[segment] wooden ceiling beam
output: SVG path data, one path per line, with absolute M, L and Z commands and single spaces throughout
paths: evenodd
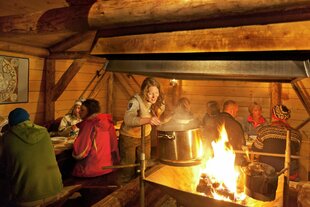
M 90 55 L 89 52 L 54 52 L 56 53 L 51 53 L 48 58 L 51 59 L 86 59 L 88 63 L 89 62 L 95 63 L 102 64 L 106 62 L 106 58 L 102 58 L 97 56 Z
M 229 27 L 233 27 L 251 25 L 267 24 L 288 22 L 310 20 L 310 7 L 306 8 L 292 10 L 289 10 L 281 12 L 263 12 L 259 14 L 255 13 L 249 14 L 244 14 L 237 16 L 226 17 L 228 16 L 217 17 L 212 19 L 204 19 L 195 21 L 183 22 L 173 22 L 158 24 L 141 25 L 135 26 L 118 28 L 106 29 L 99 30 L 96 37 L 111 37 L 129 35 L 144 34 L 164 32 L 181 31 L 201 29 L 212 28 Z
M 298 50 L 310 50 L 310 44 L 309 40 L 310 34 L 310 21 L 303 21 L 302 22 L 280 23 L 276 24 L 234 27 L 222 28 L 199 30 L 185 31 L 139 35 L 104 38 L 99 38 L 91 53 L 95 55 L 114 54 L 148 54 L 171 53 L 180 53 L 219 52 L 255 51 L 275 51 Z
M 49 55 L 49 51 L 47 49 L 43 48 L 36 47 L 25 45 L 8 42 L 0 41 L 0 50 L 5 51 L 19 53 L 36 56 L 41 57 L 46 57 Z
M 208 22 L 208 20 L 220 19 L 227 20 L 232 17 L 250 14 L 256 14 L 258 18 L 266 12 L 274 13 L 283 16 L 288 10 L 303 11 L 295 13 L 302 15 L 304 11 L 310 7 L 310 0 L 275 0 L 271 1 L 253 0 L 232 0 L 228 3 L 224 1 L 212 0 L 205 1 L 189 0 L 185 1 L 165 0 L 161 0 L 157 1 L 153 0 L 138 1 L 126 0 L 110 0 L 108 1 L 97 1 L 90 5 L 80 5 L 53 9 L 39 12 L 20 15 L 0 17 L 0 33 L 48 33 L 60 31 L 70 31 L 79 32 L 94 29 L 108 29 L 147 25 L 158 25 L 168 23 L 189 22 L 193 22 L 201 20 Z
M 50 51 L 53 52 L 62 52 L 73 47 L 74 46 L 90 38 L 93 39 L 94 39 L 96 35 L 96 31 L 87 31 L 89 32 L 84 32 L 76 34 L 56 44 L 49 48 Z

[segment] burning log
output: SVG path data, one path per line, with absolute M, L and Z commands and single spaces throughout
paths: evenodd
M 234 192 L 232 192 L 224 185 L 226 184 L 222 184 L 216 181 L 211 181 L 214 180 L 207 175 L 208 174 L 202 173 L 200 177 L 200 179 L 199 183 L 196 188 L 197 192 L 201 192 L 210 197 L 213 197 L 214 192 L 215 193 L 227 198 L 232 201 L 236 201 L 236 198 Z

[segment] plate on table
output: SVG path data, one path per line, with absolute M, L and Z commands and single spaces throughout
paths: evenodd
M 68 139 L 67 142 L 67 144 L 73 144 L 75 140 L 76 139 Z
M 59 144 L 64 143 L 68 140 L 67 139 L 66 137 L 51 137 L 51 140 L 53 144 Z

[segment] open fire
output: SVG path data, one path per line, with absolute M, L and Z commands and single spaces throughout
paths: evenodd
M 159 165 L 155 172 L 152 173 L 145 178 L 145 181 L 161 189 L 162 191 L 175 198 L 180 205 L 195 207 L 213 206 L 230 207 L 241 207 L 245 206 L 250 207 L 283 207 L 283 186 L 284 180 L 282 174 L 279 178 L 278 187 L 275 199 L 269 201 L 257 200 L 245 194 L 246 184 L 245 173 L 239 168 L 234 165 L 236 157 L 232 148 L 227 144 L 228 140 L 228 136 L 224 127 L 222 127 L 220 139 L 216 142 L 212 143 L 213 150 L 212 155 L 206 158 L 205 162 L 201 161 L 199 165 L 187 166 Z M 206 150 L 204 154 L 212 151 L 212 150 Z
M 242 175 L 239 167 L 235 166 L 235 154 L 232 148 L 228 143 L 228 138 L 226 130 L 224 126 L 222 126 L 220 132 L 220 138 L 216 142 L 212 142 L 213 156 L 207 160 L 205 164 L 205 168 L 201 171 L 200 175 L 200 179 L 199 183 L 197 187 L 197 191 L 205 194 L 208 196 L 218 200 L 231 201 L 238 203 L 243 204 L 246 197 L 243 186 L 244 183 Z

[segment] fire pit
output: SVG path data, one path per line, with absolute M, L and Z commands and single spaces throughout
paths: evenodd
M 220 137 L 216 142 L 212 142 L 213 154 L 205 159 L 200 165 L 188 167 L 190 166 L 177 167 L 171 166 L 164 166 L 147 177 L 145 181 L 158 187 L 168 194 L 175 198 L 182 205 L 191 207 L 212 206 L 227 206 L 231 207 L 238 206 L 262 206 L 266 207 L 277 206 L 282 206 L 283 176 L 279 177 L 275 176 L 273 171 L 262 164 L 260 169 L 257 164 L 250 164 L 247 171 L 243 174 L 240 167 L 235 165 L 235 154 L 228 142 L 227 134 L 224 125 L 220 131 Z M 268 181 L 272 178 L 273 189 L 269 188 L 270 182 L 266 182 L 268 188 L 260 189 L 259 183 L 257 186 L 257 179 L 265 178 L 267 174 Z M 251 190 L 250 197 L 245 194 L 246 190 Z M 257 196 L 258 193 L 265 196 L 264 199 L 260 199 L 261 196 Z M 273 193 L 266 199 L 265 197 L 269 195 L 269 191 Z M 263 170 L 267 173 L 257 173 Z M 277 189 L 278 179 L 280 184 Z M 253 196 L 253 191 L 256 194 Z M 271 201 L 269 202 L 262 202 L 264 201 Z
M 165 165 L 161 165 L 159 169 L 148 176 L 144 180 L 145 182 L 154 186 L 160 189 L 165 193 L 169 195 L 175 199 L 180 204 L 186 207 L 208 207 L 212 206 L 223 207 L 238 207 L 242 206 L 255 207 L 281 207 L 282 205 L 283 184 L 284 180 L 283 175 L 278 177 L 279 181 L 278 187 L 275 200 L 268 202 L 259 201 L 254 199 L 250 197 L 246 197 L 244 204 L 239 204 L 234 202 L 219 200 L 217 200 L 202 193 L 197 192 L 196 188 L 199 182 L 201 169 L 200 165 L 188 167 L 178 167 Z

